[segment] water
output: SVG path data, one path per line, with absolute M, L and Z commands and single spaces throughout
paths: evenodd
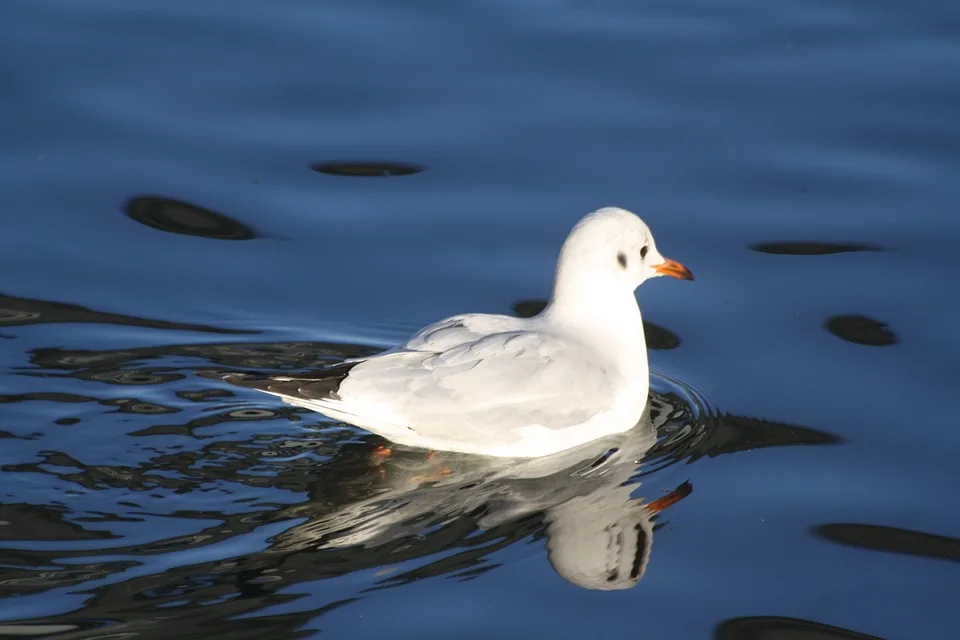
M 156 2 L 9 0 L 0 6 L 0 167 L 2 171 L 0 487 L 0 635 L 69 638 L 362 637 L 646 637 L 746 639 L 954 638 L 960 522 L 956 508 L 957 273 L 960 130 L 960 11 L 951 3 L 740 1 L 625 2 Z M 630 439 L 545 469 L 494 469 L 464 459 L 433 460 L 411 453 L 380 461 L 377 438 L 194 375 L 202 368 L 300 368 L 387 348 L 426 322 L 460 311 L 532 314 L 547 295 L 558 243 L 581 214 L 610 203 L 639 211 L 654 229 L 661 249 L 696 272 L 696 283 L 654 281 L 640 289 L 655 373 L 652 421 Z

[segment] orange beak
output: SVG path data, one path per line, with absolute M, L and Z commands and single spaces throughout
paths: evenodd
M 683 265 L 677 262 L 667 258 L 665 258 L 663 263 L 653 267 L 658 273 L 680 279 L 693 281 L 694 277 L 693 274 Z

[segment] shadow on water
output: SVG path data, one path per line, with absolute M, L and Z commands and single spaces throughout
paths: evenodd
M 386 459 L 376 453 L 383 440 L 255 392 L 236 392 L 227 385 L 193 375 L 211 366 L 276 370 L 303 369 L 379 350 L 371 346 L 337 343 L 244 343 L 231 342 L 105 350 L 29 349 L 26 363 L 12 371 L 0 408 L 8 428 L 2 472 L 9 486 L 29 480 L 30 491 L 5 492 L 0 510 L 0 563 L 5 567 L 0 594 L 9 604 L 5 633 L 83 637 L 93 628 L 145 637 L 168 637 L 172 629 L 196 629 L 216 624 L 220 633 L 243 637 L 287 635 L 318 615 L 374 592 L 429 578 L 470 580 L 500 567 L 498 554 L 520 541 L 538 541 L 557 575 L 585 589 L 625 589 L 640 582 L 650 561 L 653 541 L 671 504 L 697 494 L 687 481 L 658 498 L 649 498 L 651 474 L 680 463 L 764 447 L 834 444 L 840 439 L 814 429 L 722 414 L 683 384 L 658 375 L 646 419 L 633 431 L 544 459 L 510 462 L 397 448 Z M 299 599 L 293 585 L 337 578 L 359 571 L 375 571 L 371 584 L 333 588 L 325 605 L 300 613 L 272 613 L 270 608 Z M 19 301 L 13 306 L 50 313 L 78 314 L 84 321 L 156 327 L 156 322 L 49 303 Z

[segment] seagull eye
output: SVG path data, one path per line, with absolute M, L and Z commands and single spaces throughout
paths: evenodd
M 627 258 L 625 253 L 621 252 L 617 254 L 617 260 L 620 266 L 625 269 L 627 265 Z
M 640 251 L 641 259 L 645 258 L 648 252 L 648 245 L 647 247 L 646 245 L 642 247 Z

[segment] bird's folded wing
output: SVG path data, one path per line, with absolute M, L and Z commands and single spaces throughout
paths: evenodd
M 407 351 L 373 358 L 357 365 L 342 383 L 338 393 L 354 414 L 362 414 L 365 406 L 425 435 L 440 428 L 504 434 L 514 429 L 535 425 L 553 429 L 561 429 L 577 425 L 610 408 L 616 392 L 615 376 L 591 349 L 575 341 L 538 331 L 509 331 L 486 336 L 438 353 Z
M 488 335 L 523 329 L 528 320 L 502 315 L 472 314 L 464 314 L 451 317 L 428 326 L 422 329 L 408 340 L 403 349 L 421 351 L 442 352 L 460 345 L 474 342 Z

